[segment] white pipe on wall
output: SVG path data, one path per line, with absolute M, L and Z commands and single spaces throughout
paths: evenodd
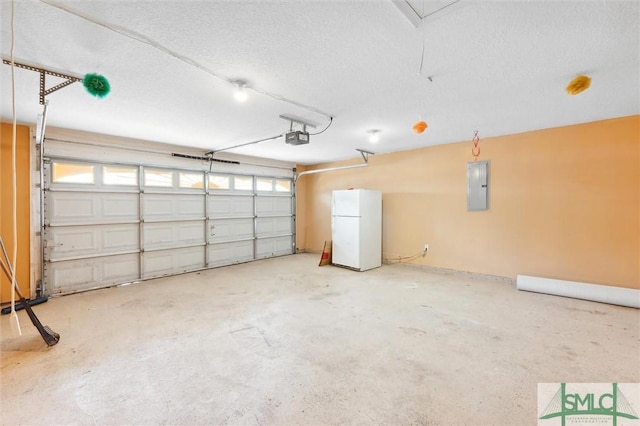
M 640 309 L 640 290 L 636 289 L 592 284 L 537 277 L 521 275 L 517 275 L 517 289 L 527 291 L 573 298 L 593 301 L 635 308 Z
M 351 165 L 347 166 L 343 166 L 328 168 L 311 170 L 305 171 L 298 173 L 295 177 L 295 178 L 296 183 L 298 179 L 302 176 L 310 174 L 320 173 L 340 170 L 364 167 L 368 166 L 368 163 L 362 163 L 364 164 Z

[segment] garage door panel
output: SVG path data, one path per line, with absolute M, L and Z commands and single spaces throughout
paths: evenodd
M 111 283 L 116 283 L 129 282 L 138 279 L 140 275 L 139 262 L 139 253 L 129 254 L 130 255 L 107 257 L 102 259 L 102 279 Z
M 250 239 L 253 238 L 254 228 L 253 223 L 253 219 L 217 219 L 215 220 L 210 220 L 209 231 L 209 242 L 216 242 L 240 240 Z
M 134 220 L 139 218 L 139 211 L 138 207 L 139 203 L 139 194 L 109 194 L 101 199 L 102 209 L 105 219 L 112 220 L 117 220 L 130 219 Z
M 291 197 L 280 197 L 270 196 L 272 197 L 264 196 L 256 198 L 256 211 L 258 216 L 263 215 L 288 215 L 292 214 L 292 201 Z
M 194 221 L 192 222 L 172 222 L 146 223 L 143 225 L 144 245 L 145 249 L 152 249 L 176 247 L 192 244 L 204 244 L 204 221 Z
M 57 262 L 50 263 L 48 270 L 48 293 L 53 294 L 68 293 L 132 281 L 139 278 L 139 261 L 137 253 Z
M 237 216 L 253 216 L 253 196 L 241 196 L 219 195 L 210 195 L 208 198 L 209 218 L 225 218 Z
M 50 220 L 54 223 L 65 223 L 74 222 L 80 220 L 86 220 L 93 219 L 99 216 L 99 200 L 88 198 L 84 199 L 78 198 L 78 194 L 70 193 L 53 193 L 50 199 L 50 205 L 48 207 L 49 212 L 51 212 Z
M 224 266 L 253 260 L 253 241 L 238 241 L 240 242 L 235 242 L 215 244 L 210 245 L 209 248 L 208 263 L 209 267 Z
M 104 250 L 110 250 L 119 251 L 139 249 L 139 224 L 128 224 L 118 226 L 108 225 L 104 225 L 113 228 L 103 233 Z
M 143 194 L 143 211 L 145 220 L 173 220 L 202 218 L 205 216 L 204 203 L 204 195 L 200 194 L 192 195 L 162 194 Z
M 284 237 L 280 237 L 260 239 L 257 240 L 257 251 L 256 249 L 257 258 L 264 258 L 291 254 L 293 253 L 292 236 L 286 236 Z
M 143 271 L 143 277 L 148 278 L 176 274 L 201 269 L 205 267 L 205 261 L 204 246 L 190 247 L 178 249 L 151 251 L 144 252 L 143 257 L 144 270 Z
M 89 223 L 135 221 L 139 220 L 138 201 L 138 193 L 117 193 L 57 192 L 48 191 L 45 207 L 49 224 L 66 224 Z
M 291 217 L 270 217 L 266 218 L 257 218 L 256 223 L 257 234 L 258 238 L 262 237 L 284 235 L 292 233 L 292 222 Z
M 58 291 L 64 289 L 67 291 L 74 289 L 81 289 L 84 287 L 88 287 L 87 283 L 95 283 L 99 282 L 98 275 L 98 267 L 95 259 L 89 259 L 91 260 L 62 262 L 52 265 L 51 277 L 52 276 L 53 293 L 57 293 Z
M 74 226 L 48 227 L 46 232 L 47 248 L 47 260 L 53 260 L 84 257 L 128 251 L 137 251 L 139 247 L 139 239 L 138 224 L 114 224 L 112 225 Z

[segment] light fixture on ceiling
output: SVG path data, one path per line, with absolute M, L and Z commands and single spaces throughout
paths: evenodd
M 234 94 L 234 98 L 239 102 L 244 102 L 247 100 L 248 96 L 246 89 L 247 83 L 245 80 L 237 80 L 232 83 L 236 86 L 236 91 Z
M 369 137 L 369 142 L 374 144 L 378 142 L 379 140 L 380 135 L 380 130 L 376 129 L 374 129 L 368 131 Z

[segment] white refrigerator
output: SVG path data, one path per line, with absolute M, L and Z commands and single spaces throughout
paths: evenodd
M 332 264 L 348 267 L 356 270 L 363 271 L 382 266 L 382 196 L 381 191 L 360 189 L 352 190 L 337 190 L 332 193 Z

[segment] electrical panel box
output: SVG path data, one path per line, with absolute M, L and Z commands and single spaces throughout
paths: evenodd
M 479 211 L 488 210 L 489 206 L 489 162 L 486 161 L 467 162 L 467 211 Z
M 309 144 L 309 133 L 300 131 L 294 131 L 285 134 L 285 142 L 288 144 L 294 145 Z

